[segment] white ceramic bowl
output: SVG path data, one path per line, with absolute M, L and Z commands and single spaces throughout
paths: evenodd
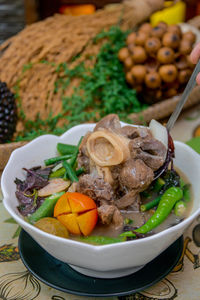
M 100 246 L 96 246 L 54 236 L 44 232 L 26 222 L 16 208 L 18 204 L 15 194 L 16 186 L 14 182 L 16 177 L 22 179 L 25 177 L 22 168 L 24 167 L 29 168 L 38 165 L 43 165 L 43 160 L 57 155 L 56 150 L 56 144 L 59 142 L 65 142 L 71 144 L 77 144 L 80 137 L 88 131 L 93 129 L 96 124 L 87 124 L 74 127 L 60 137 L 49 135 L 45 135 L 38 138 L 13 152 L 6 166 L 2 175 L 1 184 L 4 198 L 3 203 L 10 215 L 19 223 L 21 227 L 33 237 L 45 250 L 58 259 L 71 265 L 77 270 L 85 274 L 93 276 L 106 278 L 123 276 L 131 273 L 139 269 L 157 256 L 182 235 L 184 231 L 198 215 L 200 212 L 200 156 L 188 146 L 180 142 L 175 142 L 175 166 L 179 168 L 188 178 L 192 185 L 194 200 L 193 208 L 189 217 L 177 225 L 152 236 L 143 239 L 128 241 L 123 243 Z

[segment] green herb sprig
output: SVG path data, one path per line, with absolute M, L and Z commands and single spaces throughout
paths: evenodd
M 95 122 L 106 115 L 112 113 L 117 113 L 122 121 L 130 122 L 128 115 L 134 112 L 139 112 L 147 106 L 138 101 L 136 91 L 129 87 L 126 82 L 123 66 L 118 59 L 118 51 L 125 46 L 126 37 L 129 32 L 122 31 L 119 26 L 114 26 L 107 31 L 103 31 L 94 38 L 93 43 L 98 43 L 101 39 L 106 39 L 99 52 L 94 58 L 96 62 L 93 67 L 87 68 L 83 62 L 79 63 L 72 68 L 66 63 L 62 63 L 56 66 L 54 62 L 42 61 L 40 63 L 50 64 L 51 66 L 55 67 L 55 71 L 59 73 L 59 78 L 55 83 L 54 93 L 61 92 L 62 110 L 58 115 L 54 116 L 51 112 L 46 120 L 41 120 L 39 113 L 33 121 L 28 120 L 23 110 L 20 99 L 19 81 L 16 90 L 16 96 L 20 110 L 19 117 L 22 119 L 25 129 L 17 135 L 16 141 L 25 140 L 30 140 L 40 135 L 50 133 L 59 135 L 76 125 L 90 121 Z M 71 96 L 65 96 L 65 92 L 71 82 L 75 78 L 79 78 L 80 82 L 79 86 L 74 88 Z M 58 126 L 58 120 L 65 120 L 65 125 L 61 127 Z M 24 73 L 33 66 L 30 64 L 24 68 Z

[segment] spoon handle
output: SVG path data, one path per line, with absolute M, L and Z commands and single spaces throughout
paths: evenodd
M 185 103 L 186 102 L 191 91 L 194 87 L 196 83 L 196 77 L 197 75 L 200 71 L 200 59 L 199 61 L 195 67 L 195 68 L 187 84 L 181 97 L 181 98 L 177 104 L 176 108 L 175 109 L 171 115 L 168 121 L 166 126 L 169 132 L 171 130 L 175 123 Z

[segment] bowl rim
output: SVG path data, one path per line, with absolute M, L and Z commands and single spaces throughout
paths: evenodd
M 199 215 L 200 211 L 200 207 L 188 217 L 178 224 L 174 226 L 168 228 L 160 232 L 144 238 L 119 243 L 115 243 L 104 245 L 94 245 L 79 241 L 64 238 L 47 233 L 33 226 L 23 219 L 23 216 L 19 216 L 15 213 L 13 208 L 9 204 L 9 192 L 6 188 L 5 181 L 6 181 L 7 171 L 9 175 L 9 170 L 10 166 L 15 162 L 15 157 L 21 153 L 25 149 L 31 148 L 35 143 L 41 142 L 47 138 L 58 140 L 62 140 L 68 135 L 81 128 L 85 128 L 89 130 L 93 129 L 96 124 L 94 123 L 89 123 L 85 124 L 81 124 L 73 127 L 68 130 L 60 136 L 50 134 L 46 134 L 38 137 L 28 143 L 17 149 L 12 152 L 8 162 L 5 167 L 2 174 L 1 179 L 1 186 L 3 197 L 3 202 L 4 206 L 11 216 L 26 230 L 27 227 L 31 231 L 35 231 L 39 235 L 49 239 L 50 238 L 55 242 L 59 242 L 73 246 L 79 246 L 95 252 L 101 252 L 107 249 L 112 249 L 116 247 L 124 247 L 124 245 L 140 244 L 141 245 L 161 238 L 168 234 L 173 233 L 184 227 L 188 225 Z M 200 165 L 200 155 L 185 143 L 178 141 L 174 141 L 175 147 L 183 147 L 192 154 L 195 160 L 199 161 Z M 128 125 L 135 127 L 144 127 L 144 126 L 128 124 L 123 122 L 119 122 L 124 126 Z

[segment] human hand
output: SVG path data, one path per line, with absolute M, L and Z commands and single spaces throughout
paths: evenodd
M 197 63 L 200 58 L 200 43 L 198 43 L 194 48 L 191 53 L 190 56 L 191 62 L 195 64 L 197 64 Z M 199 86 L 200 84 L 200 74 L 199 72 L 196 78 L 196 81 Z

